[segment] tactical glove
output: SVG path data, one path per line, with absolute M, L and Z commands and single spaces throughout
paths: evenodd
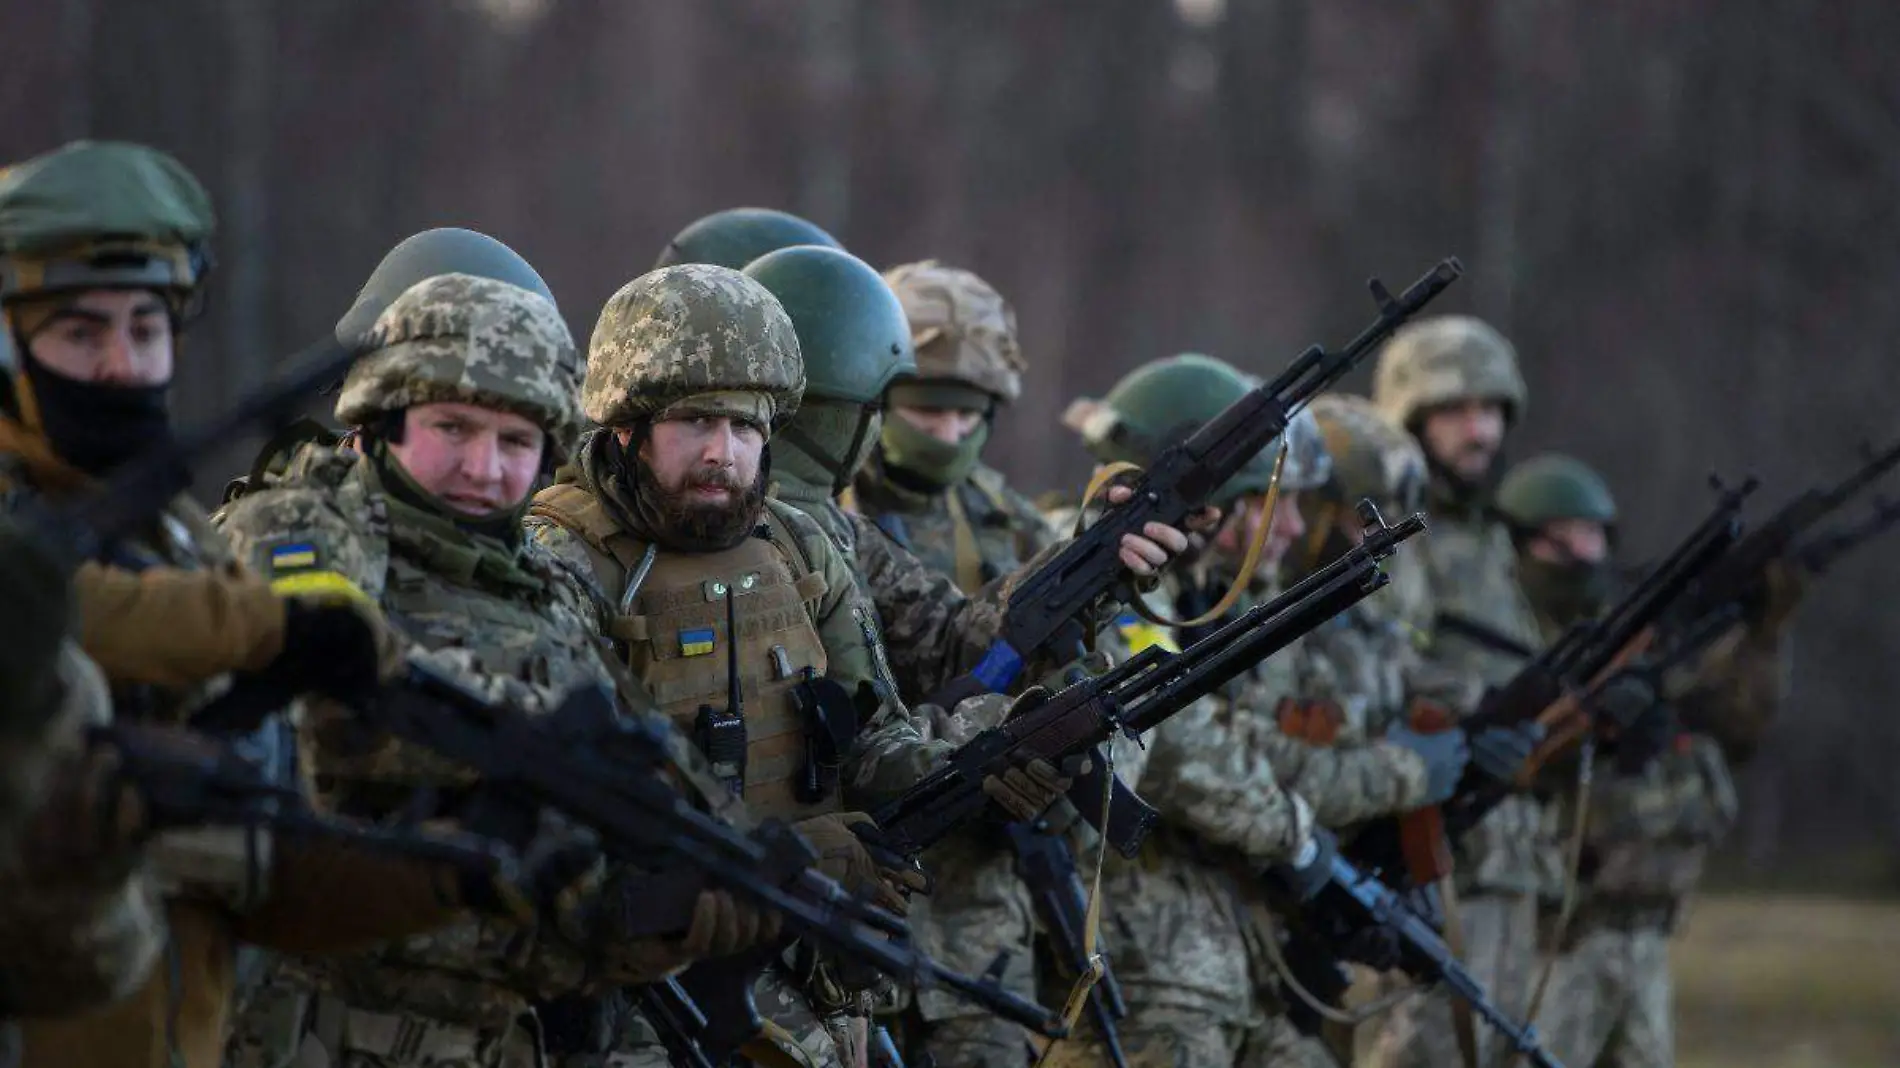
M 887 869 L 879 865 L 853 826 L 875 827 L 874 821 L 862 812 L 848 812 L 811 818 L 794 824 L 794 828 L 812 845 L 819 857 L 814 867 L 853 895 L 868 896 L 875 904 L 899 915 L 907 915 L 908 901 L 898 888 L 919 892 L 927 888 L 928 882 L 921 872 L 904 869 Z
M 1522 724 L 1485 728 L 1469 736 L 1470 762 L 1487 776 L 1500 783 L 1513 783 L 1547 734 L 1546 728 L 1540 723 L 1534 721 Z
M 1446 730 L 1420 733 L 1401 723 L 1396 723 L 1387 732 L 1384 739 L 1387 743 L 1409 750 L 1420 757 L 1427 769 L 1427 794 L 1420 805 L 1435 805 L 1449 799 L 1455 791 L 1470 759 L 1470 749 L 1465 733 L 1459 730 Z
M 1268 872 L 1268 877 L 1279 883 L 1295 902 L 1307 902 L 1317 896 L 1331 881 L 1333 861 L 1337 854 L 1336 838 L 1325 828 L 1314 826 L 1307 846 L 1292 861 L 1275 865 Z
M 1661 699 L 1654 681 L 1644 673 L 1626 670 L 1606 681 L 1592 699 L 1592 710 L 1615 730 L 1615 752 L 1618 769 L 1634 774 L 1639 772 L 1669 747 L 1681 729 L 1671 708 Z
M 1028 822 L 1035 820 L 1060 799 L 1066 796 L 1077 777 L 1087 774 L 1093 767 L 1092 762 L 1085 754 L 1067 760 L 1061 770 L 1046 760 L 1037 758 L 1010 767 L 1001 774 L 989 776 L 983 780 L 982 789 L 989 798 L 994 801 L 1014 820 Z
M 263 679 L 293 692 L 316 692 L 348 704 L 360 704 L 375 695 L 383 678 L 384 625 L 371 609 L 357 603 L 286 597 L 283 650 L 259 675 Z

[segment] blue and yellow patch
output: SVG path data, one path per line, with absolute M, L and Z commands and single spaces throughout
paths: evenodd
M 679 649 L 681 657 L 691 657 L 709 654 L 715 649 L 716 630 L 711 627 L 683 629 L 678 632 Z
M 269 563 L 273 575 L 280 575 L 290 572 L 312 569 L 319 565 L 319 555 L 315 546 L 307 541 L 276 546 L 270 550 Z
M 1117 625 L 1130 654 L 1136 654 L 1151 646 L 1159 645 L 1168 652 L 1179 653 L 1179 647 L 1169 629 L 1151 623 L 1132 613 L 1125 613 L 1117 619 Z

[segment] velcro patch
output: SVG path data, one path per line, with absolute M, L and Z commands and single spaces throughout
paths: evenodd
M 697 628 L 683 629 L 678 632 L 679 648 L 681 657 L 690 657 L 706 655 L 715 649 L 716 630 L 711 627 Z
M 1149 647 L 1158 645 L 1168 652 L 1179 653 L 1179 647 L 1168 629 L 1158 626 L 1130 613 L 1118 618 L 1117 625 L 1131 655 L 1139 653 Z
M 306 542 L 296 542 L 277 546 L 270 549 L 269 562 L 273 576 L 290 572 L 313 569 L 319 565 L 319 554 L 314 544 Z

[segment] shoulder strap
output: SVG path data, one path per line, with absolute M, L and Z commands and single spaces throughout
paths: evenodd
M 557 483 L 536 494 L 529 508 L 528 515 L 546 519 L 578 535 L 595 551 L 612 558 L 624 568 L 631 569 L 638 565 L 647 545 L 642 540 L 621 528 L 606 512 L 598 497 L 574 483 Z
M 773 543 L 778 546 L 791 568 L 800 598 L 807 602 L 816 602 L 828 592 L 828 584 L 807 542 L 808 537 L 824 542 L 827 536 L 816 522 L 793 507 L 768 497 L 762 516 L 772 536 Z

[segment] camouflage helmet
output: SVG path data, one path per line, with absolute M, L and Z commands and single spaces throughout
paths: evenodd
M 420 281 L 392 300 L 362 339 L 363 353 L 347 373 L 334 413 L 346 425 L 362 426 L 379 415 L 422 404 L 453 401 L 519 414 L 545 429 L 555 454 L 566 454 L 578 430 L 576 398 L 581 373 L 575 343 L 554 305 L 538 293 L 500 281 L 463 274 L 448 274 Z
M 1617 522 L 1617 507 L 1607 483 L 1593 468 L 1568 455 L 1547 453 L 1516 464 L 1501 480 L 1495 498 L 1495 504 L 1513 526 L 1527 531 L 1553 521 L 1571 519 L 1589 520 L 1609 526 Z
M 713 213 L 693 222 L 670 241 L 656 263 L 656 268 L 690 263 L 709 264 L 740 270 L 753 261 L 773 251 L 799 245 L 815 245 L 833 248 L 843 248 L 837 240 L 818 226 L 800 217 L 772 209 L 741 207 Z
M 1422 506 L 1429 478 L 1425 456 L 1416 438 L 1387 420 L 1368 398 L 1351 394 L 1331 393 L 1315 398 L 1310 407 L 1332 461 L 1331 476 L 1319 492 L 1342 506 L 1352 507 L 1363 498 L 1369 498 L 1391 519 L 1416 511 Z
M 190 172 L 172 156 L 142 145 L 120 142 L 79 141 L 0 171 L 0 301 L 91 289 L 118 288 L 155 289 L 171 299 L 174 312 L 183 314 L 212 266 L 208 242 L 216 225 L 208 193 Z
M 884 275 L 904 307 L 916 353 L 918 386 L 938 384 L 972 386 L 995 402 L 1012 403 L 1022 394 L 1022 375 L 1027 366 L 1018 346 L 1016 315 L 1012 307 L 993 287 L 971 272 L 928 260 L 894 267 Z
M 347 347 L 358 345 L 392 301 L 421 282 L 440 275 L 457 274 L 504 282 L 539 295 L 550 304 L 556 303 L 550 289 L 532 266 L 509 246 L 486 234 L 461 228 L 437 228 L 414 234 L 395 245 L 376 266 L 346 314 L 335 325 L 336 340 Z
M 887 386 L 899 375 L 916 373 L 917 368 L 903 306 L 876 270 L 842 249 L 817 246 L 798 246 L 769 253 L 746 267 L 743 273 L 761 284 L 777 298 L 793 323 L 807 375 L 804 397 L 866 405 L 881 399 Z
M 608 427 L 692 414 L 720 414 L 747 419 L 768 430 L 783 424 L 796 410 L 805 386 L 805 371 L 794 326 L 777 299 L 764 286 L 736 270 L 715 265 L 684 264 L 657 269 L 631 281 L 610 298 L 601 313 L 592 336 L 581 404 L 586 417 Z
M 1385 346 L 1379 357 L 1372 393 L 1373 400 L 1391 421 L 1412 431 L 1427 408 L 1467 399 L 1494 399 L 1503 405 L 1507 424 L 1521 420 L 1527 404 L 1527 391 L 1513 347 L 1496 329 L 1472 316 L 1443 316 L 1416 321 L 1401 328 Z
M 1259 385 L 1260 381 L 1213 357 L 1193 352 L 1146 363 L 1120 380 L 1102 401 L 1084 400 L 1070 407 L 1064 421 L 1081 434 L 1086 445 L 1100 462 L 1148 463 L 1163 447 L 1179 441 Z M 1281 478 L 1282 489 L 1296 491 L 1318 486 L 1327 479 L 1332 465 L 1317 426 L 1309 412 L 1298 412 L 1288 426 L 1288 452 Z M 1277 438 L 1216 492 L 1212 503 L 1224 505 L 1241 496 L 1266 492 L 1270 485 L 1280 442 Z

